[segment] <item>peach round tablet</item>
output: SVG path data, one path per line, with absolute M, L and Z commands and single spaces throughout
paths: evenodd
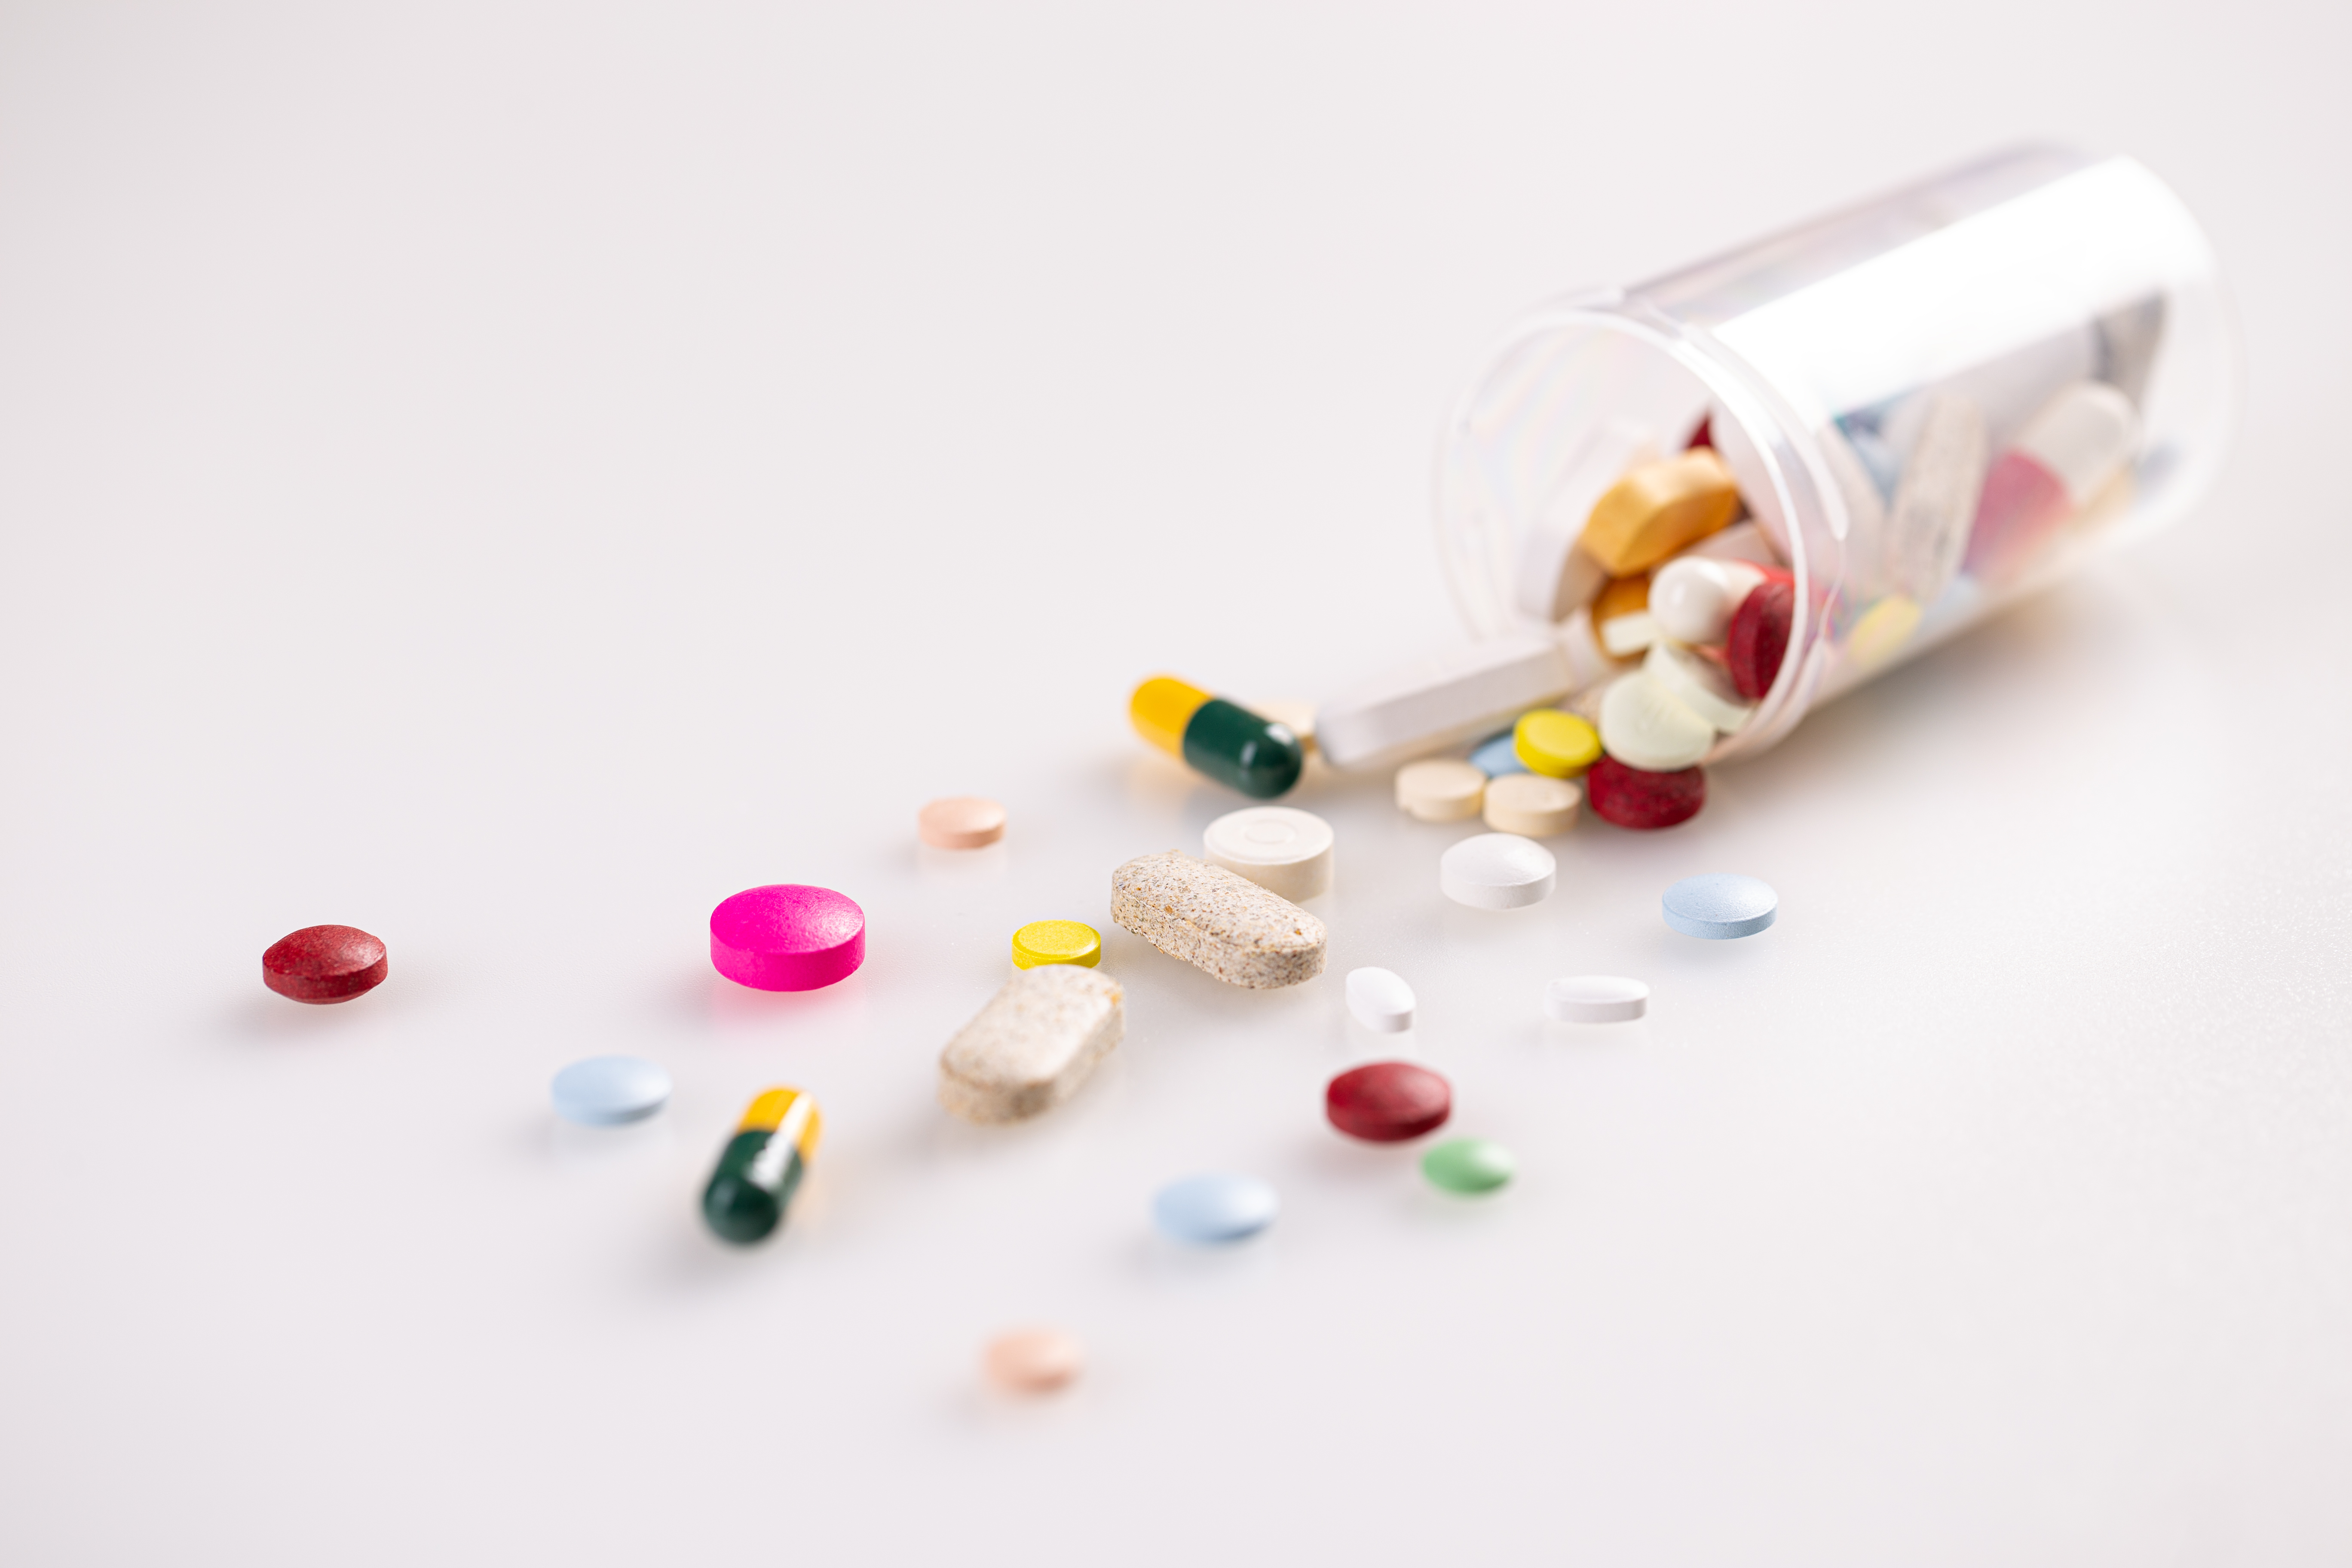
M 977 797 L 948 797 L 929 802 L 918 815 L 919 836 L 923 843 L 937 847 L 950 849 L 976 849 L 1001 840 L 1007 822 L 1005 808 L 997 802 Z
M 771 991 L 806 991 L 835 984 L 856 971 L 865 957 L 865 919 L 860 906 L 838 892 L 812 885 L 782 884 L 750 889 L 721 902 L 709 917 L 711 963 L 722 975 L 748 987 Z
M 1057 1390 L 1072 1383 L 1083 1369 L 1085 1351 L 1075 1338 L 1059 1331 L 1040 1328 L 1012 1331 L 1000 1336 L 987 1346 L 983 1364 L 990 1382 L 1005 1391 L 1021 1394 L 1041 1394 Z

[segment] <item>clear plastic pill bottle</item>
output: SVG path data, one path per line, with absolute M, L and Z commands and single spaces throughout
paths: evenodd
M 1435 503 L 1442 556 L 1458 609 L 1481 638 L 1542 630 L 1578 643 L 1570 660 L 1598 682 L 1618 668 L 1593 646 L 1591 622 L 1528 588 L 1545 540 L 1580 527 L 1594 450 L 1675 452 L 1697 434 L 1734 471 L 1747 515 L 1795 583 L 1793 622 L 1777 676 L 1748 722 L 1717 742 L 1709 762 L 1769 747 L 1811 709 L 2073 570 L 2093 555 L 2173 522 L 2201 496 L 2217 472 L 2234 422 L 2240 370 L 2233 318 L 2210 245 L 2181 200 L 2139 163 L 2032 147 L 1999 155 L 1643 284 L 1571 296 L 1538 307 L 1515 324 L 1452 412 L 1441 437 Z

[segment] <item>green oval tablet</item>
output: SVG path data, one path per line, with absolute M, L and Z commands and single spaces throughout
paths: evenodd
M 1445 1142 L 1429 1150 L 1422 1160 L 1423 1173 L 1433 1185 L 1449 1192 L 1469 1194 L 1488 1193 L 1508 1183 L 1516 1173 L 1516 1162 L 1505 1147 L 1485 1139 L 1461 1138 Z

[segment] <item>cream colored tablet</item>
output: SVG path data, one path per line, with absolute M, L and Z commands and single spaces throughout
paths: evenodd
M 1252 806 L 1230 813 L 1211 822 L 1204 832 L 1205 859 L 1292 900 L 1315 897 L 1328 890 L 1331 883 L 1335 837 L 1328 823 L 1314 814 L 1288 806 Z
M 1601 703 L 1599 727 L 1606 752 L 1626 766 L 1651 772 L 1675 772 L 1699 763 L 1715 742 L 1716 730 L 1647 673 L 1635 673 L 1612 684 Z
M 1662 641 L 1653 646 L 1644 662 L 1643 672 L 1715 729 L 1728 734 L 1738 730 L 1753 713 L 1753 706 L 1739 696 L 1727 670 L 1692 649 L 1673 642 Z
M 950 1041 L 940 1058 L 939 1099 L 949 1110 L 972 1122 L 1003 1123 L 1035 1116 L 1067 1100 L 1124 1035 L 1123 988 L 1099 971 L 1063 963 L 1018 971 L 981 1012 Z
M 1464 820 L 1478 815 L 1487 784 L 1486 774 L 1469 762 L 1451 759 L 1434 759 L 1409 763 L 1399 770 L 1395 779 L 1396 801 L 1401 809 L 1419 820 L 1434 823 Z
M 1570 781 L 1528 773 L 1501 775 L 1491 781 L 1486 792 L 1483 816 L 1486 826 L 1496 832 L 1537 838 L 1563 834 L 1574 826 L 1583 795 L 1580 787 Z
M 1528 709 L 1546 705 L 1573 686 L 1567 657 L 1552 637 L 1539 636 L 1486 642 L 1393 670 L 1318 707 L 1316 716 L 1318 743 L 1326 760 L 1339 768 L 1370 768 L 1421 756 L 1494 732 Z
M 1325 964 L 1327 931 L 1320 920 L 1268 890 L 1228 870 L 1171 851 L 1131 859 L 1116 869 L 1113 878 L 1111 912 L 1116 922 L 1169 955 L 1194 965 L 1224 983 L 1246 988 L 1271 989 L 1295 984 L 1321 973 Z

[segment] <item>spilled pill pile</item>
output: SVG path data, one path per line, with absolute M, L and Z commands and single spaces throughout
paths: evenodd
M 926 1115 L 956 1150 L 997 1146 L 1078 1097 L 1138 1025 L 1124 1056 L 1183 1059 L 1151 1034 L 1151 997 L 1186 987 L 1224 1017 L 1255 1007 L 1295 1021 L 1322 1005 L 1332 1039 L 1381 1052 L 1323 1080 L 1319 1129 L 1303 1070 L 1282 1116 L 1351 1180 L 1412 1179 L 1424 1216 L 1475 1202 L 1516 1206 L 1520 1161 L 1479 1125 L 1500 1110 L 1489 1066 L 1474 1048 L 1441 1058 L 1456 1080 L 1415 1058 L 1418 1036 L 1461 1027 L 1462 1006 L 1417 963 L 1426 942 L 1580 933 L 1562 909 L 1669 947 L 1682 969 L 1731 977 L 1763 947 L 1698 949 L 1658 934 L 1646 911 L 1598 893 L 1590 854 L 1649 856 L 1668 930 L 1708 943 L 1752 940 L 1776 925 L 1778 892 L 1758 876 L 1693 868 L 1718 822 L 1645 843 L 1609 833 L 1660 834 L 1702 816 L 1714 766 L 1778 742 L 1808 710 L 2058 572 L 2130 518 L 2156 519 L 2210 471 L 2225 403 L 2178 369 L 2217 363 L 2215 296 L 2193 220 L 2137 165 L 2040 152 L 2008 156 L 1644 288 L 1537 315 L 1467 395 L 1447 432 L 1439 505 L 1444 561 L 1475 641 L 1349 680 L 1318 704 L 1239 700 L 1164 674 L 1132 688 L 1126 722 L 1189 776 L 1138 753 L 1137 768 L 1216 799 L 1193 854 L 1140 828 L 1035 903 L 965 921 L 952 945 L 976 959 L 962 993 L 919 1042 L 887 1041 L 938 1102 Z M 762 992 L 815 992 L 857 976 L 867 954 L 866 910 L 833 888 L 782 881 L 745 888 L 709 911 L 709 962 L 725 981 Z M 699 1202 L 708 1232 L 738 1247 L 776 1236 L 812 1171 L 824 1123 L 810 1089 L 774 1086 L 758 1094 L 719 1143 Z M 1118 1212 L 1188 1249 L 1261 1246 L 1283 1203 L 1263 1176 L 1199 1168 L 1226 1158 L 1193 1129 L 1148 1195 L 1139 1184 Z M 1555 1047 L 1649 1015 L 1648 983 L 1544 962 L 1505 988 L 1527 1031 Z M 341 1004 L 386 983 L 385 943 L 354 926 L 301 928 L 264 950 L 264 985 L 294 1003 Z M 894 850 L 925 868 L 1000 872 L 1054 823 L 1004 848 L 1007 806 L 984 795 L 946 795 L 916 807 L 914 845 L 903 837 L 909 797 L 891 809 Z M 673 1101 L 669 1069 L 632 1055 L 563 1065 L 546 1088 L 555 1117 L 608 1130 L 656 1116 Z M 1032 1326 L 988 1341 L 981 1376 L 1007 1394 L 1045 1394 L 1080 1377 L 1086 1349 L 1064 1330 Z M 1979 226 L 1980 298 L 1946 271 L 1852 275 L 1919 237 L 1989 213 L 2009 223 Z M 1339 866 L 1351 787 L 1413 857 L 1410 879 L 1347 880 Z M 698 903 L 680 915 L 680 962 L 692 964 Z M 1296 791 L 1331 814 L 1269 804 Z M 803 1226 L 846 1225 L 811 1205 Z M 1346 977 L 1311 990 L 1336 955 Z M 1286 1228 L 1316 1222 L 1303 1201 Z

